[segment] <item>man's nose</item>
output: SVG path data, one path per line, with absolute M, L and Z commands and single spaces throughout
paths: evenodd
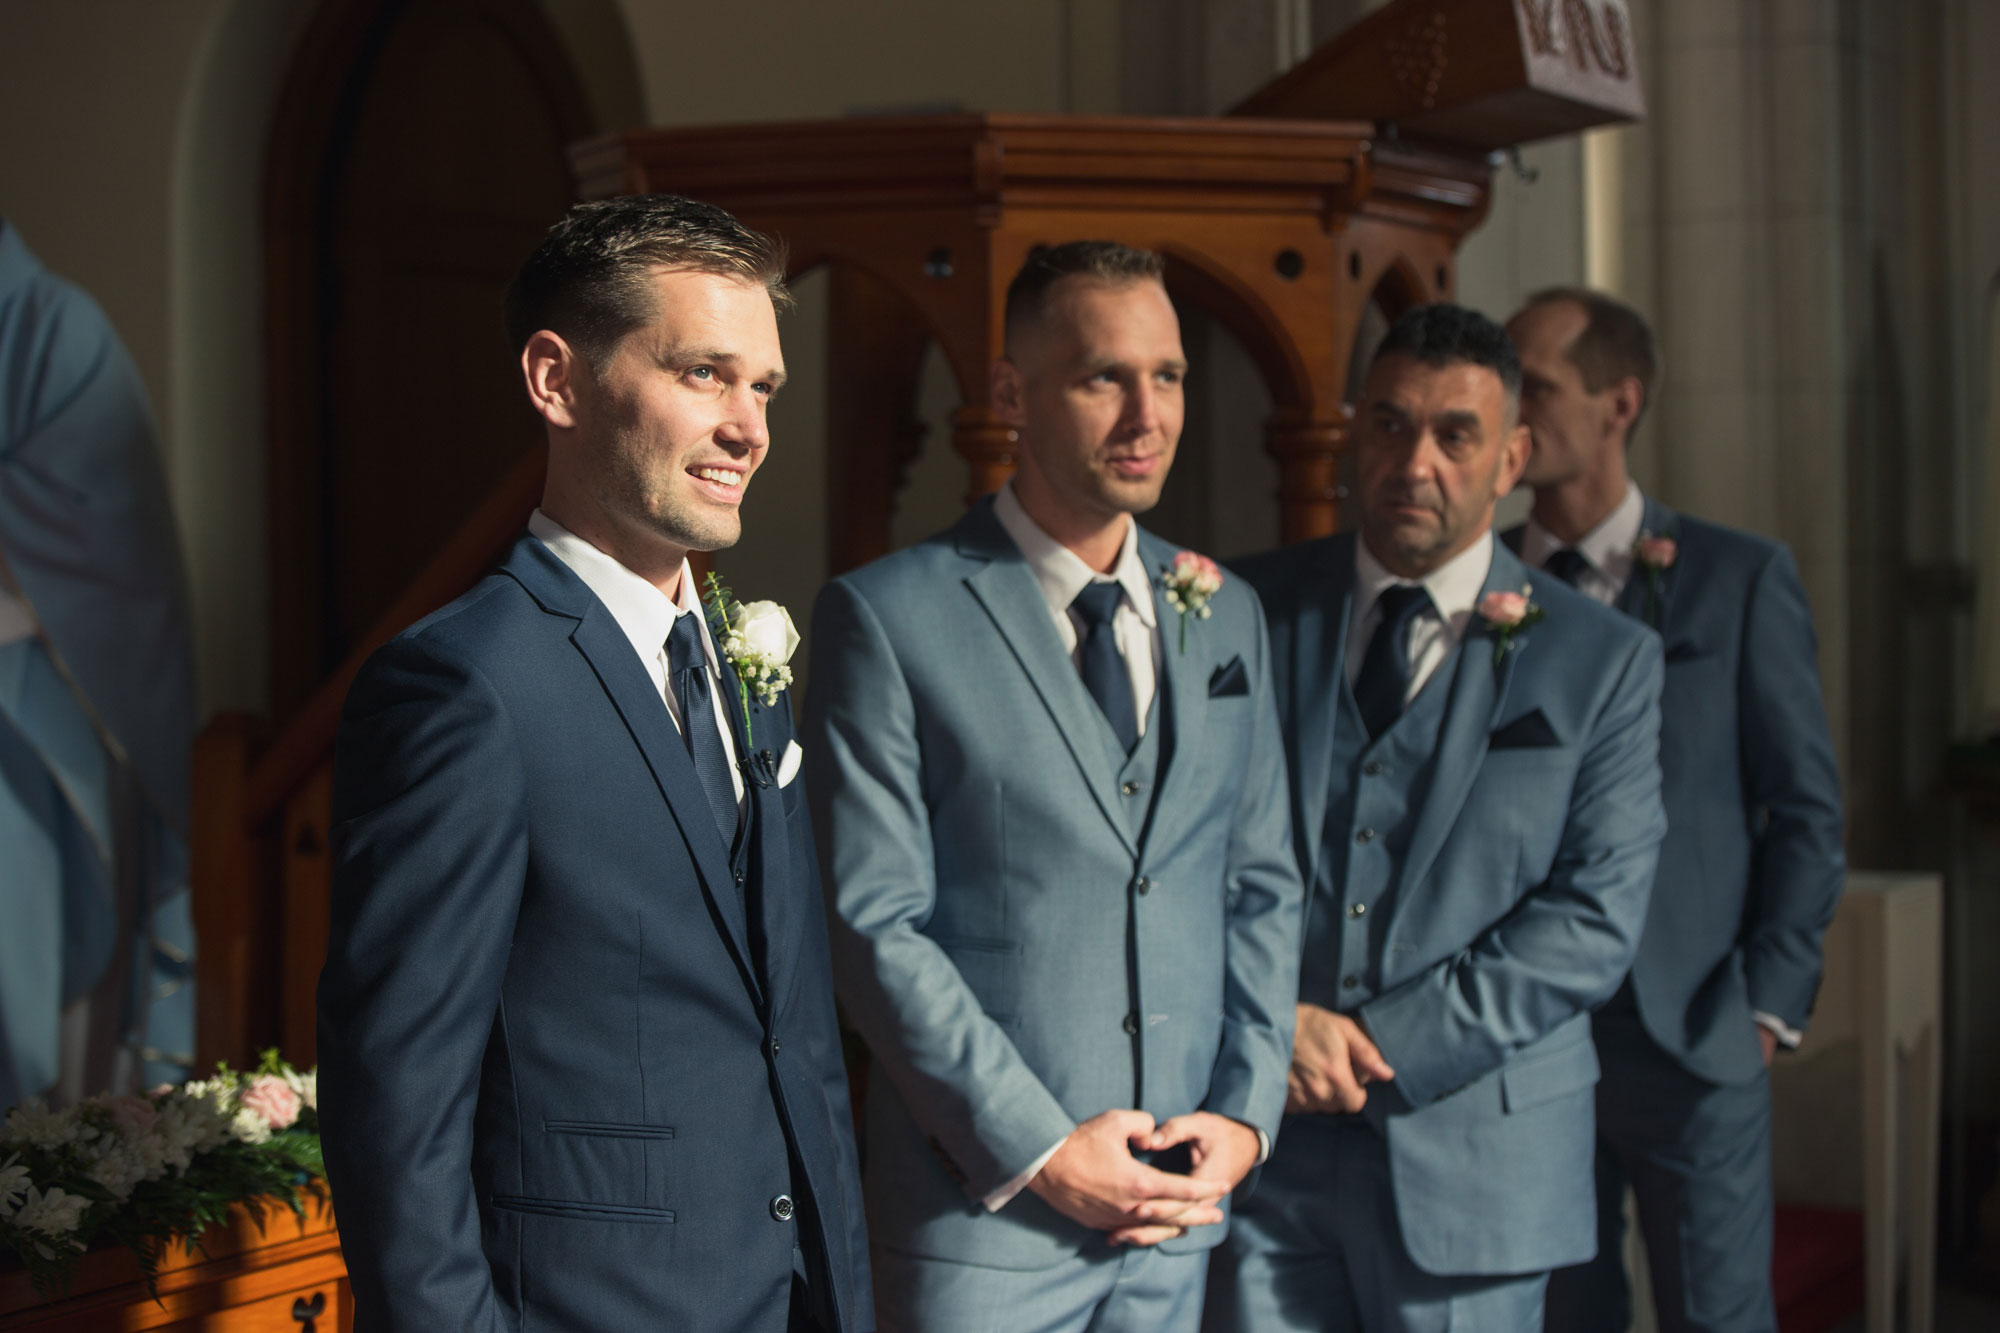
M 747 451 L 767 447 L 769 443 L 766 400 L 749 385 L 739 385 L 731 393 L 727 401 L 728 409 L 715 434 L 717 441 L 726 445 L 735 445 Z
M 1141 379 L 1128 397 L 1124 422 L 1128 433 L 1134 437 L 1156 432 L 1161 426 L 1161 389 L 1149 379 Z

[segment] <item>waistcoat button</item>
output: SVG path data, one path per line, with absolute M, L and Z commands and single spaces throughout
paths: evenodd
M 1357 902 L 1349 906 L 1348 913 L 1349 917 L 1358 918 L 1364 916 L 1367 911 L 1367 907 L 1365 903 Z
M 772 1199 L 769 1206 L 770 1215 L 775 1220 L 781 1222 L 791 1221 L 795 1212 L 794 1202 L 788 1194 L 780 1194 Z
M 1356 832 L 1355 840 L 1358 844 L 1365 844 L 1371 841 L 1375 836 L 1375 831 L 1371 828 L 1364 827 Z
M 1140 1026 L 1138 1017 L 1136 1013 L 1128 1013 L 1123 1020 L 1123 1030 L 1129 1035 L 1137 1035 Z

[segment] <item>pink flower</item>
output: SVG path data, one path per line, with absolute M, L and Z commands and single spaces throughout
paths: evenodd
M 1643 565 L 1654 570 L 1664 571 L 1675 563 L 1677 552 L 1676 542 L 1670 537 L 1642 534 L 1635 547 L 1636 558 Z
M 157 1117 L 157 1109 L 152 1101 L 142 1096 L 120 1096 L 111 1100 L 108 1108 L 113 1123 L 128 1136 L 137 1137 L 145 1134 L 151 1130 Z
M 281 1078 L 264 1074 L 252 1080 L 241 1096 L 241 1103 L 244 1109 L 253 1111 L 264 1119 L 273 1130 L 286 1129 L 297 1120 L 301 1107 L 300 1095 Z
M 1220 589 L 1224 580 L 1220 570 L 1213 560 L 1192 551 L 1183 550 L 1174 557 L 1171 574 L 1172 581 L 1205 599 Z
M 1529 609 L 1529 598 L 1521 592 L 1494 591 L 1483 595 L 1477 607 L 1478 614 L 1491 625 L 1501 628 L 1510 628 L 1520 625 L 1526 617 Z

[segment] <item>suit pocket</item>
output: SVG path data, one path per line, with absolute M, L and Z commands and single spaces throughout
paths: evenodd
M 940 936 L 933 940 L 947 955 L 989 1018 L 1004 1028 L 1014 1030 L 1020 1026 L 1020 960 L 1023 946 L 1014 941 L 979 938 Z
M 665 1211 L 672 1197 L 677 1133 L 671 1126 L 645 1123 L 552 1118 L 544 1119 L 540 1136 L 530 1135 L 522 1145 L 524 1174 L 517 1199 L 539 1200 L 549 1205 L 604 1210 L 641 1217 Z
M 1503 1066 L 1501 1076 L 1504 1109 L 1510 1114 L 1526 1110 L 1591 1087 L 1599 1080 L 1600 1068 L 1594 1045 L 1586 1040 L 1574 1043 L 1559 1050 Z
M 572 1120 L 544 1120 L 544 1128 L 547 1133 L 613 1138 L 671 1140 L 676 1135 L 673 1127 L 642 1124 Z
M 668 1209 L 565 1201 L 497 1194 L 490 1201 L 493 1207 L 504 1211 L 601 1222 L 653 1224 L 673 1223 L 676 1219 L 675 1213 Z

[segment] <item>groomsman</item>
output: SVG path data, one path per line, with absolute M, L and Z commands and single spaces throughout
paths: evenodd
M 866 1107 L 866 1193 L 879 1314 L 884 1330 L 1192 1330 L 1198 1321 L 1208 1252 L 1223 1236 L 1227 1197 L 1264 1156 L 1283 1106 L 1299 943 L 1300 888 L 1287 837 L 1284 772 L 1262 616 L 1249 590 L 1138 527 L 1133 517 L 1156 504 L 1181 432 L 1186 362 L 1158 256 L 1102 241 L 1037 249 L 1008 291 L 1005 358 L 992 367 L 992 404 L 1018 433 L 1019 469 L 1012 481 L 939 536 L 831 582 L 817 605 L 806 761 L 833 905 L 837 989 L 874 1057 Z
M 1598 1076 L 1587 1011 L 1610 995 L 1631 962 L 1664 829 L 1657 757 L 1661 655 L 1657 637 L 1522 563 L 1493 540 L 1494 502 L 1515 484 L 1528 455 L 1528 433 L 1516 423 L 1520 366 L 1502 329 L 1470 310 L 1434 304 L 1398 319 L 1370 365 L 1355 431 L 1361 531 L 1274 552 L 1242 564 L 1270 616 L 1274 673 L 1291 762 L 1294 845 L 1309 894 L 1290 1096 L 1281 1141 L 1255 1196 L 1243 1204 L 1211 1284 L 1209 1328 L 1260 1333 L 1294 1330 L 1524 1329 L 1540 1324 L 1547 1271 L 1592 1254 L 1592 1087 Z
M 1652 389 L 1657 366 L 1651 332 L 1636 311 L 1592 291 L 1560 289 L 1538 295 L 1509 323 L 1524 365 L 1522 414 L 1534 442 L 1524 477 L 1536 494 L 1531 519 L 1505 537 L 1525 560 L 1660 632 L 1666 660 L 1661 756 L 1669 827 L 1640 949 L 1627 982 L 1594 1020 L 1605 1075 L 1598 1089 L 1599 1250 L 1594 1264 L 1556 1275 L 1550 1290 L 1549 1328 L 1620 1331 L 1630 1323 L 1630 1295 L 1621 1266 L 1624 1187 L 1635 1188 L 1662 1330 L 1774 1329 L 1770 1280 L 1772 1217 L 1768 1065 L 1776 1048 L 1798 1044 L 1820 981 L 1822 939 L 1844 879 L 1838 775 L 1821 698 L 1812 620 L 1793 556 L 1779 543 L 1679 514 L 1641 493 L 1627 476 L 1627 446 Z

